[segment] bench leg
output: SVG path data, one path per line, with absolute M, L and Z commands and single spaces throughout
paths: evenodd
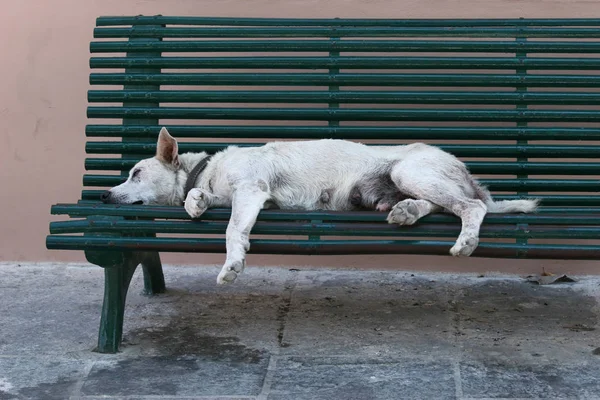
M 138 264 L 137 257 L 126 257 L 122 265 L 109 268 L 105 268 L 105 287 L 104 298 L 99 333 L 97 352 L 104 353 L 116 353 L 121 342 L 123 329 L 123 321 L 126 297 L 130 282 Z
M 119 349 L 122 337 L 125 303 L 128 290 L 132 277 L 138 265 L 142 263 L 144 279 L 144 291 L 147 295 L 165 292 L 165 285 L 161 262 L 158 252 L 132 252 L 110 251 L 86 251 L 85 254 L 88 261 L 103 268 L 105 273 L 105 281 L 104 298 L 99 331 L 98 345 L 95 351 L 102 353 L 116 353 Z M 118 221 L 123 220 L 123 217 L 102 216 L 90 216 L 87 220 Z M 94 232 L 85 234 L 87 236 L 96 236 Z M 117 232 L 114 236 L 120 236 Z M 154 236 L 152 233 L 147 236 Z
M 142 263 L 144 280 L 144 293 L 147 295 L 152 295 L 165 292 L 166 288 L 160 257 L 158 252 L 149 252 L 144 255 Z

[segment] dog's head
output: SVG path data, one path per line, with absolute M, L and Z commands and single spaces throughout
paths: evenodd
M 121 204 L 142 204 L 167 205 L 171 203 L 178 186 L 178 171 L 180 167 L 180 162 L 178 152 L 178 143 L 169 133 L 164 126 L 160 131 L 157 143 L 157 151 L 154 157 L 142 160 L 131 169 L 127 181 L 103 193 L 100 198 L 104 203 Z

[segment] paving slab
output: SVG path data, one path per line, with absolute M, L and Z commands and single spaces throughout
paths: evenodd
M 267 355 L 252 351 L 238 350 L 232 351 L 231 345 L 225 345 L 224 355 L 217 353 L 221 347 L 217 346 L 212 349 L 215 353 L 203 356 L 196 354 L 173 356 L 139 357 L 119 360 L 115 362 L 97 362 L 89 373 L 81 390 L 82 395 L 132 396 L 136 395 L 153 396 L 209 396 L 258 395 L 261 391 L 269 359 Z M 211 343 L 205 343 L 208 347 Z
M 374 400 L 395 399 L 436 399 L 443 400 L 456 398 L 452 364 L 446 360 L 441 362 L 404 359 L 395 361 L 357 357 L 293 357 L 283 360 L 279 360 L 268 400 L 357 400 L 370 399 Z
M 0 315 L 2 319 L 2 328 L 0 328 L 0 355 L 18 355 L 63 354 L 70 352 L 83 351 L 87 352 L 93 349 L 98 328 L 103 291 L 102 269 L 98 268 L 89 268 L 73 267 L 57 264 L 28 265 L 24 264 L 13 264 L 0 267 Z
M 600 360 L 578 365 L 540 363 L 527 365 L 510 362 L 502 362 L 498 360 L 489 360 L 481 363 L 469 362 L 461 363 L 462 392 L 466 398 L 531 398 L 554 399 L 596 399 L 600 394 Z
M 303 354 L 310 351 L 319 354 L 361 354 L 367 356 L 396 355 L 449 355 L 453 350 L 453 339 L 451 335 L 451 315 L 448 304 L 452 284 L 429 276 L 416 276 L 410 273 L 389 271 L 381 272 L 361 272 L 360 277 L 349 271 L 309 271 L 302 274 L 295 285 L 287 319 L 281 354 Z
M 522 280 L 492 279 L 485 278 L 460 286 L 454 297 L 452 311 L 455 316 L 453 325 L 455 337 L 462 348 L 463 358 L 483 361 L 494 359 L 505 361 L 518 360 L 522 363 L 527 364 L 578 362 L 590 362 L 599 358 L 591 353 L 597 347 L 600 333 L 596 328 L 598 322 L 596 288 L 585 280 L 579 283 L 550 286 L 538 286 Z
M 41 357 L 20 356 L 16 357 L 0 357 L 0 400 L 25 399 L 38 399 L 57 400 L 64 399 L 77 394 L 89 370 L 91 363 L 85 360 L 75 360 L 63 357 Z

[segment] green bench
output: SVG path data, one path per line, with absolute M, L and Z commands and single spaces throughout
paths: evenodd
M 125 300 L 131 276 L 139 263 L 143 266 L 145 289 L 150 295 L 166 290 L 158 252 L 224 253 L 224 234 L 230 210 L 210 209 L 199 222 L 190 220 L 182 207 L 104 205 L 98 200 L 102 190 L 120 183 L 137 160 L 154 155 L 157 133 L 164 124 L 180 142 L 181 151 L 218 151 L 228 145 L 255 146 L 270 140 L 336 138 L 365 141 L 371 145 L 423 141 L 436 144 L 466 161 L 471 171 L 487 184 L 497 199 L 513 199 L 533 195 L 543 199 L 539 213 L 531 215 L 488 215 L 481 230 L 481 243 L 473 256 L 486 257 L 596 260 L 600 255 L 600 145 L 600 75 L 600 19 L 416 20 L 316 19 L 277 19 L 142 16 L 97 18 L 92 47 L 88 116 L 94 122 L 87 126 L 85 188 L 78 203 L 53 205 L 51 213 L 65 215 L 70 219 L 50 223 L 47 249 L 84 250 L 88 261 L 105 268 L 105 293 L 98 346 L 100 352 L 117 352 L 121 340 Z M 461 226 L 452 215 L 430 215 L 411 228 L 385 224 L 385 212 L 303 212 L 265 210 L 254 228 L 251 252 L 267 254 L 447 254 Z

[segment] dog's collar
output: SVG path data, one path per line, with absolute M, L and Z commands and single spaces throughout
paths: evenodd
M 199 161 L 198 164 L 191 170 L 185 183 L 183 201 L 187 197 L 188 193 L 193 189 L 197 180 L 199 176 L 203 171 L 206 167 L 212 156 L 208 156 Z

